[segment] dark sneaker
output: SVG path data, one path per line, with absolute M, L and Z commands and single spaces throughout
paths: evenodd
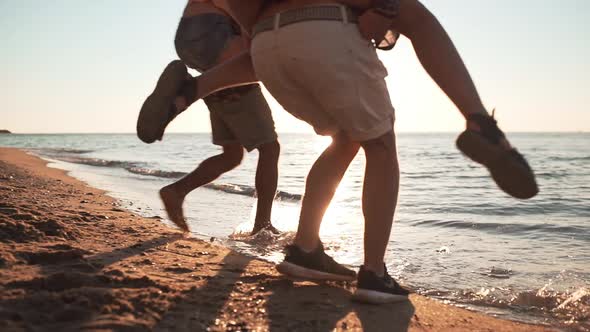
M 280 273 L 285 275 L 294 279 L 298 279 L 316 281 L 353 281 L 356 276 L 355 272 L 338 263 L 324 252 L 322 243 L 313 251 L 308 254 L 295 245 L 290 245 L 285 248 L 286 255 L 284 261 L 275 267 Z
M 146 99 L 140 111 L 137 123 L 137 135 L 144 143 L 152 143 L 157 140 L 162 138 L 166 127 L 176 116 L 185 109 L 177 109 L 174 103 L 175 99 L 180 93 L 181 89 L 189 74 L 185 65 L 179 60 L 174 60 L 167 65 L 160 77 L 153 92 Z
M 524 157 L 515 148 L 507 149 L 501 145 L 501 141 L 505 139 L 504 133 L 498 128 L 497 123 L 493 116 L 478 114 L 473 114 L 466 119 L 476 124 L 481 128 L 480 132 L 468 129 L 459 136 L 456 142 L 457 147 L 461 152 L 474 161 L 483 165 L 488 169 L 497 185 L 505 192 L 514 197 L 522 199 L 532 198 L 539 192 L 534 173 Z
M 356 301 L 373 304 L 380 304 L 404 301 L 408 300 L 409 291 L 400 286 L 388 273 L 386 267 L 383 278 L 378 276 L 373 272 L 365 269 L 362 265 L 358 273 L 357 284 L 357 289 L 352 297 Z

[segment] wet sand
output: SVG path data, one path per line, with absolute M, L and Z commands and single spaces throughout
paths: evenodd
M 350 301 L 352 286 L 332 283 L 318 284 L 285 280 L 275 270 L 272 264 L 236 253 L 215 243 L 183 237 L 179 231 L 165 226 L 160 220 L 139 217 L 119 207 L 118 202 L 104 193 L 68 176 L 62 171 L 46 167 L 46 162 L 16 149 L 0 148 L 0 331 L 69 331 L 73 330 L 166 331 L 424 331 L 549 331 L 549 328 L 502 320 L 441 303 L 418 295 L 411 295 L 411 302 L 379 306 L 360 304 Z

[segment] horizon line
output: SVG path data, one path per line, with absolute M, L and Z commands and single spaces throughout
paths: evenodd
M 134 132 L 11 132 L 9 133 L 0 134 L 0 138 L 3 135 L 58 135 L 63 134 L 76 135 L 91 134 L 104 135 L 115 134 L 128 135 L 137 134 Z M 526 133 L 590 133 L 590 130 L 566 130 L 562 131 L 503 131 L 506 133 L 515 133 L 513 134 Z M 395 133 L 425 134 L 452 133 L 459 133 L 459 131 L 396 131 Z M 210 131 L 200 131 L 196 132 L 171 132 L 167 134 L 210 134 Z M 321 136 L 311 132 L 290 132 L 277 132 L 277 134 L 305 134 Z

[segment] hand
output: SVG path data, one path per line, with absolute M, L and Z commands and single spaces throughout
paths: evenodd
M 374 40 L 377 44 L 383 39 L 386 33 L 390 28 L 391 24 L 391 19 L 387 18 L 371 10 L 366 10 L 359 18 L 359 29 L 361 33 L 365 38 L 369 40 Z

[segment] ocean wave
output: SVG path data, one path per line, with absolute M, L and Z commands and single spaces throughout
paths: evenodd
M 210 183 L 203 186 L 204 187 L 213 190 L 221 191 L 227 193 L 252 197 L 256 197 L 256 191 L 255 187 L 243 185 L 227 183 L 229 184 Z M 125 169 L 130 172 L 136 174 L 165 178 L 170 178 L 174 179 L 179 178 L 189 174 L 185 172 L 167 171 L 137 167 L 126 167 Z M 302 195 L 281 191 L 277 191 L 275 199 L 298 201 L 302 199 Z
M 539 215 L 544 216 L 552 214 L 579 216 L 589 215 L 590 211 L 587 201 L 584 197 L 558 197 L 554 199 L 535 202 L 534 204 L 528 203 L 517 203 L 509 206 L 493 202 L 487 203 L 467 203 L 459 205 L 433 206 L 429 208 L 429 212 L 443 214 L 454 213 L 478 215 L 482 218 L 486 218 L 491 215 L 496 216 L 524 216 Z
M 65 156 L 57 156 L 56 159 L 67 162 L 86 165 L 92 166 L 103 167 L 124 168 L 131 167 L 135 167 L 135 163 L 132 162 L 122 161 L 107 160 L 98 158 L 89 158 L 69 156 Z
M 483 287 L 478 290 L 466 290 L 455 292 L 425 291 L 419 292 L 425 295 L 447 300 L 470 306 L 503 309 L 513 313 L 522 313 L 529 317 L 537 317 L 538 321 L 546 321 L 548 318 L 570 328 L 588 328 L 590 324 L 588 313 L 590 309 L 590 288 L 583 286 L 576 287 L 563 291 L 558 291 L 551 289 L 551 285 L 547 284 L 539 289 L 516 291 L 508 288 L 492 287 Z
M 100 167 L 129 168 L 136 167 L 137 163 L 126 161 L 120 161 L 97 158 L 77 156 L 79 154 L 83 154 L 93 152 L 90 150 L 82 150 L 61 148 L 57 149 L 51 149 L 44 148 L 40 149 L 29 149 L 28 151 L 32 152 L 41 156 L 49 157 L 53 159 L 71 163 Z
M 210 183 L 204 186 L 205 187 L 214 190 L 222 191 L 226 193 L 242 195 L 252 197 L 256 197 L 256 189 L 252 186 L 233 184 L 224 184 Z M 297 194 L 281 191 L 277 191 L 275 199 L 293 201 L 297 201 L 301 200 L 302 196 L 301 194 Z
M 124 167 L 128 172 L 141 175 L 158 177 L 165 178 L 181 178 L 189 173 L 184 172 L 170 171 L 166 171 L 141 167 L 133 166 Z
M 32 149 L 27 149 L 32 152 L 37 152 L 41 154 L 44 154 L 58 156 L 64 154 L 85 154 L 93 152 L 93 150 L 78 149 L 68 148 L 30 148 Z
M 135 174 L 170 179 L 177 179 L 189 174 L 185 172 L 171 171 L 167 171 L 143 167 L 136 162 L 109 160 L 95 158 L 62 155 L 53 157 L 59 160 L 67 162 L 92 166 L 103 167 L 123 168 L 129 172 Z M 224 184 L 210 183 L 203 186 L 206 188 L 221 191 L 226 193 L 242 195 L 252 197 L 256 197 L 256 189 L 252 186 L 233 184 Z M 300 201 L 303 195 L 282 191 L 277 191 L 275 198 L 280 200 L 295 201 Z
M 547 158 L 553 161 L 565 161 L 569 162 L 576 161 L 586 161 L 590 160 L 590 156 L 570 156 L 566 157 L 558 156 L 552 156 Z
M 302 199 L 303 195 L 301 194 L 296 194 L 282 191 L 278 191 L 276 195 L 276 198 L 280 200 L 300 201 Z
M 553 236 L 564 236 L 570 239 L 573 235 L 583 237 L 588 231 L 587 227 L 578 226 L 567 226 L 544 223 L 542 224 L 529 224 L 507 223 L 485 222 L 472 222 L 460 220 L 421 220 L 411 222 L 412 225 L 417 226 L 442 227 L 445 228 L 468 229 L 504 234 L 508 233 L 513 234 L 534 234 L 539 233 L 550 234 Z

